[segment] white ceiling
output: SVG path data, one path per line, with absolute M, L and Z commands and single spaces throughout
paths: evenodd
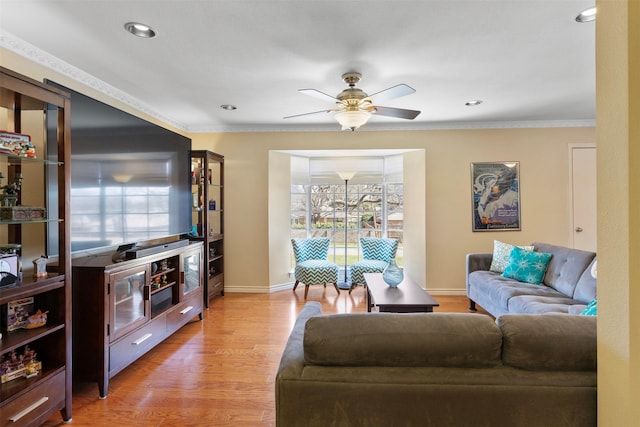
M 595 125 L 595 23 L 579 24 L 573 20 L 578 13 L 594 4 L 594 0 L 441 0 L 419 1 L 387 0 L 137 0 L 0 0 L 0 45 L 50 67 L 188 132 L 341 130 L 329 113 L 283 120 L 285 116 L 333 108 L 330 103 L 300 93 L 296 90 L 310 87 L 335 96 L 346 87 L 340 76 L 347 71 L 358 71 L 364 76 L 358 87 L 371 94 L 403 82 L 415 89 L 416 93 L 386 102 L 385 106 L 423 111 L 414 121 L 375 116 L 360 130 L 561 126 Z M 159 33 L 155 39 L 139 39 L 124 31 L 123 25 L 131 20 L 149 24 Z M 237 105 L 235 112 L 219 109 L 221 103 Z M 466 107 L 465 102 L 474 99 L 484 100 L 480 106 Z

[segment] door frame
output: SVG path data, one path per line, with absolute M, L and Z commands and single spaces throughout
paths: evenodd
M 569 208 L 569 230 L 568 228 L 569 236 L 569 244 L 572 249 L 574 246 L 574 235 L 575 225 L 574 218 L 575 220 L 574 209 L 573 178 L 574 175 L 573 170 L 573 150 L 581 148 L 597 148 L 595 142 L 587 142 L 583 143 L 568 143 L 568 168 L 569 172 L 568 187 L 569 185 L 568 192 L 569 196 L 568 200 Z

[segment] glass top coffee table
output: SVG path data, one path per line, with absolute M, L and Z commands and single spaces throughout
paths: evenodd
M 381 273 L 365 273 L 364 276 L 366 284 L 367 298 L 367 311 L 371 312 L 373 307 L 377 307 L 379 312 L 411 313 L 414 312 L 433 312 L 433 308 L 439 306 L 439 303 L 426 291 L 405 275 L 403 280 L 398 287 L 390 287 L 384 281 Z

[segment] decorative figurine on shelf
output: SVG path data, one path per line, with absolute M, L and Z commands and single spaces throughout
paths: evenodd
M 23 178 L 21 173 L 16 173 L 14 177 L 14 182 L 0 187 L 4 191 L 0 199 L 2 206 L 16 206 L 18 198 L 18 192 L 20 191 Z M 0 172 L 0 185 L 4 177 Z
M 34 144 L 31 142 L 31 138 L 29 135 L 12 132 L 0 131 L 0 153 L 11 154 L 22 157 L 36 158 L 36 152 Z
M 24 326 L 25 329 L 32 329 L 44 326 L 47 322 L 47 315 L 48 311 L 43 312 L 38 309 L 36 313 L 28 317 L 25 325 Z
M 41 257 L 34 260 L 33 259 L 34 269 L 34 277 L 38 278 L 47 277 L 48 275 L 46 268 L 47 262 L 47 258 L 43 256 L 41 256 Z
M 36 352 L 27 345 L 26 345 L 21 353 L 15 350 L 5 356 L 0 356 L 0 369 L 1 383 L 5 383 L 20 378 L 29 378 L 38 375 L 42 369 L 42 363 L 38 361 Z

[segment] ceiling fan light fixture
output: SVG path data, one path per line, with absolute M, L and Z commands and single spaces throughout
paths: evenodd
M 134 35 L 138 37 L 145 38 L 155 38 L 156 34 L 155 30 L 148 25 L 136 22 L 127 22 L 124 26 L 125 30 Z
M 342 111 L 335 114 L 335 117 L 342 127 L 342 131 L 343 130 L 351 129 L 349 130 L 354 131 L 363 125 L 367 123 L 371 115 L 371 113 L 367 111 L 359 110 L 354 110 L 352 111 Z

